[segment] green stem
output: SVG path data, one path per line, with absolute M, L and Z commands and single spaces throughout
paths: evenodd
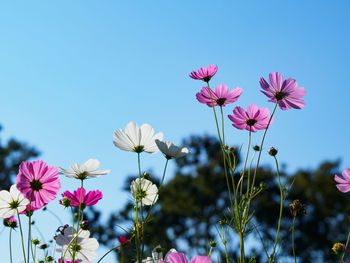
M 225 235 L 224 228 L 222 225 L 222 238 L 224 246 L 225 251 L 226 263 L 230 263 L 229 262 L 227 247 L 227 242 L 225 238 Z
M 292 246 L 294 261 L 296 263 L 295 247 L 294 232 L 295 228 L 295 224 L 296 214 L 293 218 L 292 233 Z
M 28 263 L 30 262 L 29 260 L 30 252 L 29 248 L 30 250 L 31 238 L 31 213 L 32 215 L 31 210 L 31 204 L 33 195 L 33 191 L 31 194 L 31 196 L 29 201 L 28 212 L 28 217 L 29 223 L 28 236 L 27 253 L 27 261 Z
M 249 195 L 246 212 L 245 217 L 246 219 L 249 215 L 249 210 L 252 197 L 253 190 L 256 176 L 260 161 L 262 151 L 266 134 L 270 125 L 272 119 L 274 115 L 277 108 L 278 102 L 276 102 L 275 106 L 268 122 L 266 129 L 265 129 L 261 143 L 257 161 L 253 176 L 251 188 Z
M 341 262 L 343 263 L 344 262 L 344 258 L 345 254 L 346 253 L 350 238 L 350 232 L 349 232 L 346 243 L 344 252 L 343 253 L 341 258 Z
M 251 129 L 249 132 L 249 139 L 247 151 L 245 160 L 242 173 L 241 176 L 241 177 L 237 185 L 237 190 L 235 191 L 238 191 L 238 188 L 240 184 L 240 195 L 242 196 L 243 187 L 244 177 L 247 161 L 249 156 L 249 152 L 251 143 Z
M 168 163 L 169 161 L 169 159 L 167 159 L 165 165 L 163 172 L 162 179 L 158 188 L 158 193 L 161 188 L 163 184 L 165 177 L 166 172 Z M 148 221 L 149 216 L 150 218 L 151 212 L 155 204 L 155 200 L 157 199 L 154 199 L 145 219 L 145 222 L 149 222 Z M 158 198 L 159 198 L 159 194 L 158 194 Z
M 282 186 L 280 180 L 279 168 L 277 158 L 274 156 L 277 172 L 278 181 L 280 192 L 280 210 L 278 224 L 277 233 L 274 246 L 273 251 L 270 257 L 273 258 L 274 258 L 275 251 L 277 246 L 279 235 L 281 222 L 283 209 L 283 204 L 284 200 Z
M 241 232 L 239 233 L 240 243 L 240 263 L 245 263 L 245 253 L 244 246 L 243 233 Z
M 77 221 L 77 233 L 79 232 L 81 223 L 82 223 L 83 219 L 82 201 L 83 191 L 83 184 L 84 180 L 81 180 L 81 190 L 79 202 L 78 220 Z M 73 262 L 75 261 L 76 253 L 75 249 L 73 252 L 72 261 Z M 78 238 L 75 239 L 75 243 L 77 246 L 78 240 Z M 73 233 L 74 231 L 74 227 L 72 231 Z M 72 236 L 73 238 L 73 235 Z
M 222 144 L 225 145 L 225 138 L 224 127 L 224 123 L 223 110 L 221 105 L 220 107 L 221 114 L 222 124 L 222 140 L 223 140 Z
M 12 228 L 10 228 L 9 239 L 9 243 L 10 257 L 10 262 L 12 263 L 12 241 L 11 243 L 12 237 Z
M 36 262 L 36 249 L 37 245 L 35 245 L 34 248 L 34 263 Z
M 23 234 L 20 218 L 20 216 L 18 212 L 18 208 L 17 210 L 17 213 L 19 225 L 21 237 L 22 249 L 23 253 L 24 261 L 26 263 L 26 260 L 25 251 L 23 238 Z
M 119 245 L 115 247 L 114 247 L 105 253 L 97 262 L 98 263 L 100 263 L 108 254 L 122 246 L 122 244 Z M 135 236 L 133 236 L 127 241 L 125 242 L 131 242 L 133 237 Z

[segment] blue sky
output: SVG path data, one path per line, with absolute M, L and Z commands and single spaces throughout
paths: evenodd
M 101 189 L 105 197 L 100 204 L 106 214 L 120 207 L 129 196 L 121 191 L 126 176 L 136 171 L 136 155 L 116 149 L 112 143 L 114 129 L 123 128 L 130 121 L 152 124 L 156 132 L 163 131 L 165 139 L 177 143 L 190 134 L 215 134 L 215 127 L 210 109 L 194 99 L 203 84 L 187 77 L 191 71 L 209 64 L 217 64 L 219 69 L 211 85 L 227 84 L 231 88 L 238 86 L 244 90 L 236 105 L 244 107 L 251 104 L 272 108 L 273 106 L 259 90 L 259 78 L 275 71 L 281 72 L 285 77 L 292 77 L 307 90 L 306 107 L 302 110 L 279 111 L 266 141 L 266 147 L 273 145 L 279 149 L 279 159 L 291 171 L 301 168 L 316 168 L 321 161 L 342 159 L 341 168 L 350 167 L 349 116 L 349 95 L 348 80 L 350 65 L 349 39 L 350 31 L 348 15 L 350 4 L 346 1 L 184 1 L 75 1 L 9 1 L 0 3 L 0 57 L 1 123 L 4 127 L 2 137 L 15 137 L 36 146 L 42 153 L 41 158 L 51 165 L 66 167 L 75 162 L 82 163 L 91 158 L 100 159 L 102 169 L 111 169 L 111 174 L 87 183 L 87 189 Z M 160 175 L 165 161 L 160 154 L 143 156 L 142 163 L 145 170 L 152 169 Z M 229 142 L 246 146 L 248 133 L 234 129 L 227 120 L 226 131 Z M 78 182 L 62 179 L 64 189 L 74 190 L 78 186 Z M 260 142 L 261 132 L 253 136 L 253 143 Z M 63 210 L 55 204 L 51 204 L 52 209 L 59 213 Z M 225 114 L 231 114 L 234 106 L 225 107 Z M 271 161 L 266 154 L 261 161 L 268 165 Z M 8 239 L 5 235 L 0 235 L 1 243 Z

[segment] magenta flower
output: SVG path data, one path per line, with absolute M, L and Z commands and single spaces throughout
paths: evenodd
M 116 238 L 118 239 L 118 240 L 122 246 L 127 246 L 131 245 L 131 243 L 127 237 L 125 236 L 121 236 Z
M 43 160 L 37 160 L 32 162 L 24 161 L 20 164 L 19 172 L 16 178 L 16 186 L 27 199 L 31 200 L 31 205 L 39 209 L 51 201 L 56 198 L 58 192 L 61 186 L 61 184 L 58 175 L 58 169 L 55 167 L 47 165 Z
M 338 190 L 344 193 L 350 191 L 350 169 L 345 169 L 342 173 L 342 177 L 341 177 L 337 175 L 334 176 L 334 179 L 338 184 L 335 186 L 339 189 Z
M 3 225 L 6 227 L 11 227 L 12 229 L 16 228 L 18 224 L 16 219 L 12 216 L 8 218 L 4 218 L 3 221 Z
M 82 193 L 81 204 L 81 208 L 83 209 L 87 206 L 91 206 L 96 204 L 103 196 L 101 192 L 99 190 L 93 191 L 89 191 L 86 195 L 86 191 L 83 187 L 83 190 L 81 194 L 81 188 L 79 188 L 71 194 L 69 191 L 64 192 L 61 197 L 65 197 L 71 200 L 71 206 L 75 207 L 79 207 L 80 199 Z M 60 204 L 62 204 L 62 200 L 60 200 Z
M 205 68 L 200 68 L 197 72 L 193 71 L 191 73 L 189 76 L 194 79 L 198 80 L 202 80 L 205 82 L 209 82 L 209 81 L 216 73 L 218 69 L 218 67 L 212 64 Z
M 38 210 L 42 208 L 44 206 L 39 206 L 41 205 L 37 203 L 33 203 L 32 201 L 31 206 L 30 210 L 32 214 L 33 212 Z M 29 204 L 27 204 L 26 207 L 27 208 L 23 211 L 18 214 L 24 214 L 29 215 Z
M 168 261 L 171 263 L 188 263 L 188 262 L 184 254 L 179 252 L 171 252 L 167 257 Z M 196 256 L 189 262 L 192 263 L 212 263 L 212 261 L 208 256 L 204 256 L 198 255 L 200 256 Z M 165 263 L 165 261 L 161 260 L 159 260 L 158 263 Z
M 301 100 L 306 94 L 306 92 L 303 87 L 298 87 L 297 83 L 294 79 L 290 78 L 283 81 L 283 75 L 277 72 L 269 73 L 269 83 L 267 83 L 265 79 L 261 77 L 259 82 L 261 87 L 264 90 L 260 91 L 263 93 L 270 99 L 269 102 L 274 102 L 274 103 L 278 102 L 279 107 L 283 110 L 287 110 L 292 108 L 297 109 L 302 109 L 305 105 L 305 101 Z
M 239 98 L 242 93 L 242 89 L 238 87 L 229 92 L 229 89 L 227 85 L 222 84 L 220 85 L 215 87 L 214 91 L 210 90 L 212 97 L 214 105 L 215 106 L 224 106 L 231 103 L 235 102 Z M 203 87 L 201 91 L 196 94 L 196 96 L 197 100 L 201 103 L 207 104 L 210 107 L 212 107 L 212 102 L 210 96 L 208 87 Z
M 257 105 L 248 105 L 246 112 L 243 108 L 239 107 L 235 107 L 233 111 L 233 115 L 228 115 L 229 119 L 233 122 L 233 126 L 239 129 L 244 130 L 244 129 L 250 131 L 255 132 L 258 130 L 262 130 L 266 129 L 270 119 L 269 109 L 261 107 L 259 110 Z M 274 121 L 272 117 L 270 124 Z

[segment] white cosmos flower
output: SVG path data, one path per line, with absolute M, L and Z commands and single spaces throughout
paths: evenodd
M 174 248 L 170 249 L 164 258 L 163 257 L 162 249 L 160 245 L 157 245 L 152 251 L 152 257 L 147 257 L 147 258 L 142 260 L 142 263 L 157 263 L 161 260 L 162 261 L 166 261 L 164 262 L 170 263 L 170 262 L 167 258 L 168 255 L 174 252 L 178 252 Z
M 62 252 L 64 254 L 66 250 L 68 245 L 71 241 L 73 236 L 78 242 L 73 241 L 69 246 L 68 250 L 64 258 L 64 259 L 68 261 L 72 261 L 72 257 L 75 250 L 75 260 L 82 263 L 87 262 L 94 260 L 98 256 L 96 252 L 99 246 L 98 241 L 94 238 L 89 238 L 90 232 L 86 230 L 79 231 L 77 238 L 75 233 L 72 237 L 72 227 L 66 227 L 63 231 L 63 233 L 59 234 L 56 238 L 56 243 L 63 248 L 56 249 L 58 252 Z
M 136 203 L 142 203 L 142 205 L 151 205 L 157 201 L 158 197 L 158 190 L 157 186 L 147 179 L 141 178 L 141 180 L 138 178 L 134 180 L 131 183 L 130 190 L 131 188 L 131 193 Z
M 114 145 L 122 150 L 140 153 L 144 151 L 150 153 L 154 153 L 158 152 L 158 148 L 155 143 L 156 139 L 162 140 L 164 134 L 160 132 L 154 135 L 154 129 L 148 124 L 143 124 L 140 128 L 136 122 L 131 122 L 127 124 L 125 131 L 119 129 L 114 132 L 114 142 L 113 140 Z
M 17 188 L 15 184 L 10 187 L 10 191 L 4 190 L 0 191 L 0 217 L 4 218 L 8 218 L 16 214 L 18 209 L 18 214 L 26 209 L 26 205 L 29 204 L 29 200 L 25 198 L 22 194 Z
M 155 142 L 159 149 L 165 156 L 167 159 L 178 158 L 183 157 L 189 153 L 189 150 L 185 147 L 179 148 L 181 147 L 175 146 L 172 142 L 166 141 L 164 142 L 159 140 L 155 140 Z
M 102 175 L 108 174 L 111 170 L 98 170 L 96 169 L 100 166 L 100 162 L 96 159 L 90 159 L 81 165 L 76 163 L 71 165 L 70 168 L 73 170 L 67 170 L 59 167 L 58 170 L 67 177 L 74 178 L 82 180 L 86 179 L 88 177 L 98 177 Z

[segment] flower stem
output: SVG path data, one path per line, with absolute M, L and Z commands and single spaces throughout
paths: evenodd
M 31 208 L 31 204 L 33 195 L 33 191 L 31 194 L 31 196 L 29 201 L 28 212 L 28 217 L 29 223 L 28 227 L 29 227 L 28 233 L 28 237 L 27 252 L 27 261 L 28 263 L 30 262 L 29 260 L 30 252 L 29 252 L 31 240 L 31 213 L 32 215 Z
M 278 224 L 277 232 L 274 246 L 273 251 L 270 257 L 271 258 L 273 259 L 275 254 L 275 251 L 277 246 L 279 235 L 281 222 L 283 209 L 283 205 L 284 199 L 282 187 L 280 180 L 279 168 L 278 163 L 276 156 L 274 156 L 277 172 L 278 181 L 280 192 L 280 210 Z
M 222 225 L 222 238 L 225 250 L 226 263 L 230 263 L 229 262 L 227 247 L 227 242 L 225 238 L 225 235 L 224 228 Z
M 350 232 L 349 232 L 345 246 L 345 249 L 342 255 L 341 260 L 342 263 L 344 262 L 344 258 L 345 254 L 346 253 L 350 238 Z
M 266 129 L 265 129 L 261 143 L 259 152 L 256 165 L 253 176 L 251 188 L 248 198 L 248 200 L 246 212 L 245 217 L 247 218 L 249 215 L 249 210 L 252 197 L 253 190 L 256 176 L 260 161 L 262 151 L 266 134 L 271 122 L 277 108 L 278 102 L 276 102 L 275 106 L 268 122 Z
M 238 188 L 240 184 L 240 195 L 242 196 L 243 189 L 243 185 L 244 177 L 247 161 L 249 156 L 249 152 L 251 143 L 251 129 L 249 132 L 249 139 L 247 151 L 245 160 L 242 173 L 241 176 L 241 177 L 237 185 L 237 190 L 235 191 L 238 191 Z
M 240 263 L 245 263 L 245 253 L 244 246 L 243 233 L 241 232 L 239 233 L 240 243 Z
M 10 263 L 12 263 L 12 241 L 11 243 L 12 235 L 12 228 L 10 228 L 9 239 L 9 243 L 10 257 Z
M 295 228 L 295 222 L 296 216 L 295 214 L 293 218 L 292 231 L 292 246 L 294 261 L 296 263 L 295 247 L 294 233 L 295 231 L 294 232 Z
M 81 180 L 81 187 L 79 203 L 78 219 L 77 222 L 77 233 L 79 232 L 81 223 L 82 223 L 83 218 L 82 203 L 83 189 L 83 184 L 84 180 Z M 73 249 L 72 262 L 74 262 L 75 261 L 76 253 L 75 249 L 74 251 Z M 75 243 L 77 246 L 78 240 L 78 238 L 75 239 Z M 71 231 L 74 231 L 74 227 L 73 230 Z M 73 238 L 73 235 L 72 236 Z
M 25 251 L 23 238 L 23 234 L 20 218 L 20 216 L 18 212 L 18 208 L 17 210 L 17 213 L 19 225 L 21 237 L 22 248 L 24 260 L 24 263 L 26 263 L 26 260 Z

